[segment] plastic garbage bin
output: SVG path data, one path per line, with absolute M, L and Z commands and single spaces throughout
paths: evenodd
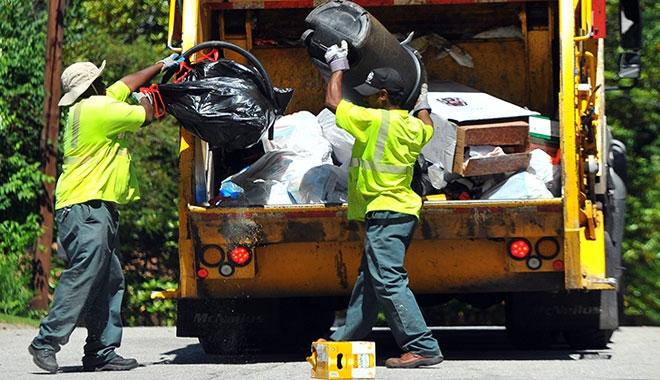
M 344 73 L 342 84 L 344 98 L 359 104 L 363 104 L 363 98 L 353 90 L 354 86 L 361 84 L 372 69 L 387 66 L 395 68 L 401 75 L 404 81 L 404 101 L 401 108 L 412 109 L 419 94 L 423 75 L 423 66 L 415 54 L 415 50 L 407 45 L 403 45 L 375 18 L 362 7 L 350 1 L 336 0 L 324 4 L 316 8 L 309 13 L 305 20 L 309 27 L 301 37 L 307 48 L 310 57 L 327 83 L 331 74 L 329 66 L 325 63 L 324 54 L 328 47 L 346 40 L 349 46 L 349 62 L 351 69 Z

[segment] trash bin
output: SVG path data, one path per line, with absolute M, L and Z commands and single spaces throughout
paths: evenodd
M 423 66 L 415 54 L 415 50 L 407 45 L 403 45 L 374 17 L 359 5 L 349 1 L 335 0 L 321 5 L 310 12 L 305 20 L 309 27 L 301 37 L 307 48 L 310 57 L 327 83 L 331 74 L 329 66 L 325 61 L 324 55 L 328 47 L 346 40 L 348 44 L 350 70 L 344 73 L 342 84 L 344 98 L 359 104 L 363 104 L 363 97 L 352 89 L 362 83 L 372 69 L 387 66 L 397 69 L 404 81 L 404 101 L 401 108 L 412 109 L 419 94 L 423 75 Z

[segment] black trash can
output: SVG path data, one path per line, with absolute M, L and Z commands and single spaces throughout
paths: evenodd
M 324 56 L 327 48 L 344 40 L 348 42 L 350 70 L 344 73 L 342 84 L 344 98 L 358 104 L 363 104 L 363 97 L 352 89 L 363 82 L 369 72 L 375 68 L 387 66 L 397 69 L 404 81 L 404 100 L 401 108 L 412 109 L 419 94 L 424 69 L 413 48 L 402 44 L 374 17 L 359 5 L 349 1 L 337 0 L 323 4 L 311 11 L 305 20 L 309 27 L 302 35 L 302 39 L 307 47 L 309 56 L 327 83 L 331 74 L 329 65 L 325 63 Z

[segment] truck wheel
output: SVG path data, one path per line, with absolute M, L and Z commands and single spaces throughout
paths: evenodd
M 545 349 L 557 341 L 558 334 L 545 326 L 541 325 L 536 325 L 534 318 L 529 318 L 531 305 L 530 301 L 525 294 L 511 294 L 505 299 L 506 317 L 506 335 L 509 341 L 515 348 L 522 349 Z
M 597 329 L 588 330 L 570 330 L 564 332 L 564 337 L 570 346 L 575 349 L 602 349 L 606 348 L 613 334 L 614 330 L 608 329 L 603 330 Z
M 512 327 L 507 326 L 506 331 L 506 335 L 511 345 L 518 349 L 545 349 L 557 342 L 559 334 L 557 332 L 549 331 L 545 331 L 534 329 L 528 329 Z
M 257 341 L 248 337 L 245 331 L 226 329 L 226 330 L 210 333 L 204 336 L 200 336 L 198 339 L 204 351 L 208 355 L 236 355 L 261 352 L 265 347 L 266 338 L 262 341 Z

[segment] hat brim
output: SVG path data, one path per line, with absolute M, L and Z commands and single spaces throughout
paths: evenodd
M 379 92 L 381 90 L 366 83 L 361 84 L 361 85 L 354 87 L 354 90 L 363 96 L 370 96 L 375 94 Z
M 72 104 L 77 100 L 79 96 L 83 94 L 89 87 L 102 73 L 104 69 L 106 62 L 107 61 L 103 60 L 98 72 L 95 76 L 90 79 L 82 84 L 75 87 L 68 92 L 64 94 L 58 103 L 58 106 L 68 106 Z

